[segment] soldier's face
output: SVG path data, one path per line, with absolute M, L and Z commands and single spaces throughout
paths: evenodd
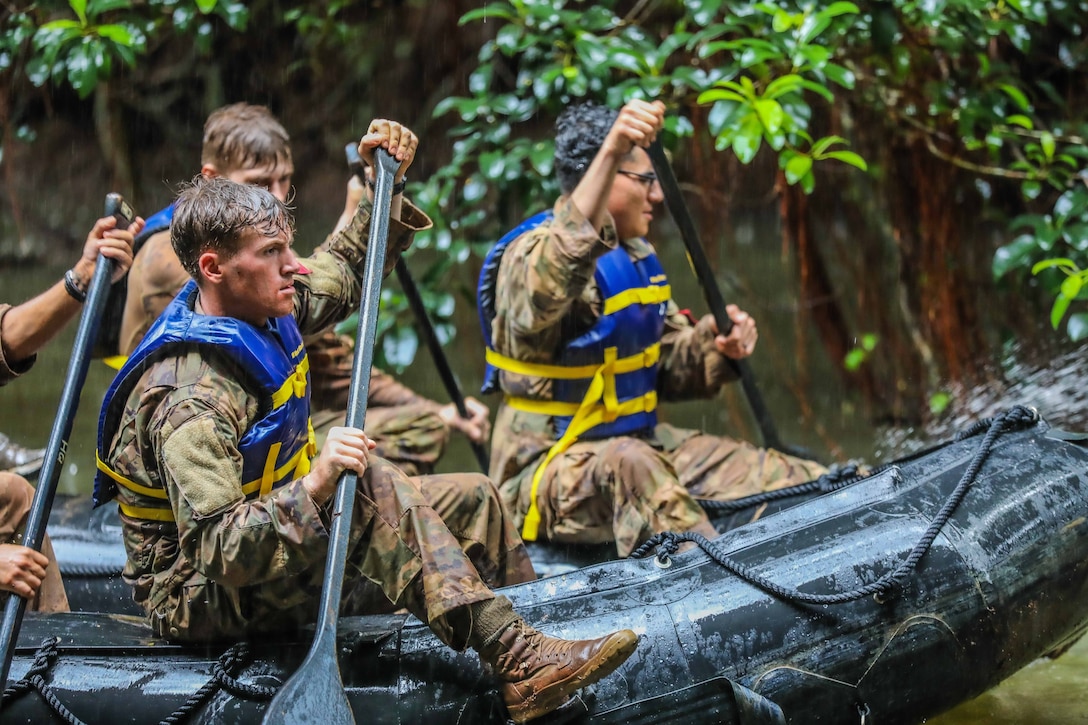
M 608 201 L 608 210 L 614 219 L 618 235 L 622 239 L 647 236 L 653 216 L 654 205 L 664 200 L 661 188 L 654 175 L 652 164 L 647 153 L 642 148 L 636 148 L 633 153 L 633 159 L 625 161 L 620 165 L 621 172 L 616 175 Z
M 282 202 L 286 202 L 290 189 L 294 170 L 293 163 L 289 161 L 278 161 L 262 166 L 247 168 L 234 169 L 224 173 L 212 163 L 203 164 L 201 171 L 206 177 L 223 176 L 236 183 L 259 186 L 266 189 Z
M 220 261 L 221 281 L 219 288 L 225 313 L 260 326 L 270 318 L 281 317 L 293 313 L 295 296 L 294 277 L 300 272 L 301 266 L 291 246 L 293 239 L 282 233 L 275 237 L 266 237 L 251 229 L 241 241 L 235 254 Z
M 266 189 L 282 202 L 286 202 L 290 189 L 294 169 L 291 163 L 275 163 L 260 168 L 235 170 L 226 176 L 237 183 L 256 185 Z

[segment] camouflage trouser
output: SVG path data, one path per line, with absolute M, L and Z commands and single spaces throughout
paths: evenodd
M 420 405 L 409 404 L 389 407 L 368 407 L 365 417 L 364 431 L 378 445 L 372 454 L 386 459 L 400 468 L 409 476 L 431 475 L 438 460 L 442 456 L 449 439 L 449 429 L 439 416 Z M 331 427 L 343 425 L 346 417 L 344 412 L 321 411 L 313 414 L 312 419 L 320 448 Z
M 378 445 L 373 454 L 391 461 L 410 476 L 431 475 L 449 440 L 449 427 L 424 403 L 390 403 L 377 388 L 406 390 L 386 374 L 375 370 L 371 377 L 370 397 L 363 427 L 366 433 Z M 307 342 L 307 352 L 311 367 L 311 397 L 312 419 L 320 448 L 331 427 L 344 424 L 351 377 L 354 344 L 352 339 L 329 332 Z M 375 403 L 375 393 L 380 401 Z
M 625 437 L 577 442 L 550 462 L 539 485 L 537 501 L 541 514 L 540 536 L 551 541 L 569 543 L 603 543 L 615 540 L 619 556 L 626 556 L 655 533 L 666 531 L 695 531 L 711 537 L 717 534 L 695 498 L 733 499 L 814 479 L 827 470 L 822 465 L 732 439 L 659 424 L 652 439 Z M 528 507 L 532 478 L 539 461 L 502 485 L 506 504 L 523 515 Z
M 34 490 L 26 480 L 13 474 L 0 472 L 0 544 L 21 543 L 23 530 L 33 500 Z M 46 570 L 46 575 L 36 596 L 28 602 L 27 608 L 31 611 L 50 612 L 69 612 L 69 606 L 59 570 L 49 538 L 45 536 L 41 550 L 49 560 Z M 9 594 L 5 592 L 0 592 L 0 603 L 4 602 Z
M 372 457 L 366 474 L 359 481 L 351 525 L 341 607 L 342 614 L 371 614 L 403 607 L 429 625 L 443 642 L 461 650 L 467 644 L 472 622 L 465 606 L 493 598 L 491 589 L 536 578 L 523 545 L 489 479 L 476 473 L 409 478 L 387 461 Z M 157 635 L 176 640 L 191 641 L 238 638 L 261 632 L 290 631 L 316 620 L 324 572 L 324 563 L 294 575 L 238 590 L 219 586 L 194 571 L 190 578 L 149 615 Z

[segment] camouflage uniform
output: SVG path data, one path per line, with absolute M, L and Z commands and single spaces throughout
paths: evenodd
M 112 469 L 144 486 L 166 489 L 175 522 L 162 523 L 122 517 L 128 561 L 124 574 L 158 635 L 181 641 L 205 641 L 294 628 L 316 618 L 334 496 L 325 506 L 314 505 L 299 478 L 258 499 L 246 500 L 240 488 L 241 461 L 236 443 L 259 413 L 257 399 L 241 385 L 219 355 L 192 352 L 151 364 L 126 403 L 120 426 L 104 457 Z M 473 474 L 410 478 L 387 461 L 372 457 L 366 474 L 360 478 L 351 529 L 341 611 L 348 613 L 371 612 L 379 590 L 391 606 L 404 607 L 431 626 L 443 641 L 457 648 L 465 646 L 472 622 L 463 606 L 492 599 L 490 587 L 532 579 L 534 573 L 520 541 L 506 516 L 496 490 L 485 477 Z M 326 328 L 355 308 L 359 300 L 369 214 L 361 210 L 339 237 L 304 262 L 312 274 L 296 277 L 296 316 L 303 334 Z M 386 274 L 415 231 L 426 227 L 430 220 L 405 201 L 402 221 L 391 220 Z M 125 504 L 145 507 L 151 500 L 122 487 L 118 495 Z
M 431 474 L 449 439 L 449 428 L 437 414 L 440 405 L 415 393 L 378 369 L 373 369 L 369 391 L 365 428 L 368 436 L 378 444 L 376 454 L 391 461 L 410 475 Z M 128 289 L 120 336 L 120 352 L 126 355 L 133 350 L 150 327 L 189 279 L 172 248 L 168 230 L 150 236 L 140 249 L 129 273 Z M 345 418 L 354 346 L 350 337 L 336 335 L 331 329 L 307 338 L 307 353 L 311 364 L 312 407 L 313 423 L 321 443 L 331 426 L 341 425 Z M 331 240 L 326 240 L 317 251 L 322 251 Z
M 724 437 L 658 424 L 649 435 L 578 441 L 548 464 L 538 488 L 537 504 L 541 514 L 540 536 L 556 542 L 596 543 L 614 541 L 623 557 L 654 533 L 667 530 L 715 532 L 693 496 L 726 500 L 811 479 L 825 471 L 821 465 Z M 601 313 L 602 301 L 593 277 L 597 258 L 621 244 L 635 261 L 654 252 L 643 239 L 618 240 L 610 218 L 599 234 L 567 198 L 556 202 L 552 221 L 522 235 L 505 249 L 496 286 L 496 315 L 491 329 L 496 352 L 529 363 L 553 364 L 564 340 L 591 327 Z M 660 401 L 709 398 L 734 376 L 730 366 L 715 347 L 711 316 L 694 323 L 669 299 L 656 389 Z M 521 523 L 528 508 L 533 475 L 557 437 L 551 416 L 517 410 L 504 403 L 498 414 L 492 443 L 491 476 L 499 485 L 505 502 Z M 518 397 L 550 400 L 550 381 L 501 372 L 503 391 Z
M 374 454 L 393 462 L 408 475 L 426 475 L 432 473 L 449 440 L 449 428 L 439 415 L 440 404 L 417 394 L 380 369 L 373 368 L 368 393 L 367 409 L 364 427 L 368 436 L 378 444 Z M 345 419 L 355 341 L 350 336 L 339 336 L 330 331 L 306 340 L 311 373 L 313 423 L 320 444 L 330 427 L 343 424 Z

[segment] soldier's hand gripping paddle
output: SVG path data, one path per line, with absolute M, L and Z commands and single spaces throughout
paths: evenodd
M 271 701 L 264 720 L 265 725 L 315 723 L 326 725 L 352 725 L 355 720 L 344 689 L 339 667 L 336 633 L 349 536 L 358 478 L 354 471 L 343 471 L 338 482 L 316 631 L 308 654 L 298 669 Z M 383 148 L 375 149 L 376 172 L 373 208 L 367 254 L 364 267 L 364 285 L 361 301 L 346 421 L 348 427 L 363 428 L 373 359 L 373 350 L 388 235 L 393 182 L 399 162 Z
M 54 498 L 79 402 L 80 393 L 86 378 L 94 345 L 105 306 L 114 269 L 114 261 L 99 253 L 87 293 L 73 345 L 71 358 L 66 373 L 57 412 L 46 449 L 46 453 L 24 529 L 23 546 L 40 550 L 44 539 L 46 526 Z M 0 649 L 3 659 L 0 669 L 0 683 L 6 683 L 27 600 L 19 596 L 12 595 L 7 598 L 0 638 Z M 117 218 L 117 229 L 126 230 L 134 218 L 133 210 L 119 194 L 111 193 L 106 196 L 105 215 Z

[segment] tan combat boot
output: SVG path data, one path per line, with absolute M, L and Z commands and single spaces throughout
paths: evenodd
M 516 619 L 490 640 L 477 648 L 482 660 L 502 682 L 501 693 L 512 720 L 520 724 L 541 716 L 561 706 L 573 692 L 598 681 L 612 672 L 634 652 L 638 639 L 633 630 L 620 630 L 598 639 L 573 641 L 549 637 L 531 627 L 515 615 Z

